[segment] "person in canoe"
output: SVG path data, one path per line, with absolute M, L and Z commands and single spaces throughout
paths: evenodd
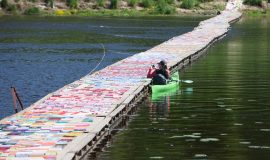
M 170 71 L 168 69 L 167 64 L 165 60 L 161 60 L 158 64 L 158 68 L 156 68 L 153 64 L 151 67 L 148 71 L 147 76 L 147 78 L 152 78 L 153 80 L 153 84 L 156 85 L 166 85 L 168 80 L 170 79 Z

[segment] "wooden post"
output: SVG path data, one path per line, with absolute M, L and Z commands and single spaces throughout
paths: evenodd
M 14 111 L 17 113 L 18 111 L 17 107 L 17 103 L 16 101 L 17 99 L 20 105 L 22 111 L 24 108 L 22 103 L 16 91 L 15 87 L 11 87 L 11 90 L 13 98 Z
M 13 105 L 15 114 L 16 113 L 18 113 L 17 105 L 16 96 L 14 89 L 14 87 L 11 87 L 11 92 L 13 100 Z
M 16 91 L 15 87 L 14 86 L 14 90 L 18 101 L 20 105 L 22 111 L 24 109 L 23 105 Z

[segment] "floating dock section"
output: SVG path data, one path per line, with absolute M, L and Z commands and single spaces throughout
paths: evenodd
M 238 20 L 242 15 L 238 10 L 242 3 L 242 0 L 229 0 L 225 10 L 215 17 L 203 21 L 192 31 L 173 38 L 147 51 L 143 52 L 122 60 L 90 75 L 88 75 L 46 96 L 23 111 L 0 121 L 0 160 L 49 160 L 60 159 L 64 160 L 77 159 L 83 159 L 98 148 L 100 143 L 123 118 L 131 110 L 134 105 L 144 94 L 148 92 L 149 85 L 151 80 L 146 78 L 148 67 L 159 62 L 161 58 L 166 60 L 171 70 L 175 70 L 180 69 L 191 62 L 197 59 L 203 52 L 208 47 L 214 42 L 223 37 L 227 33 L 231 23 Z

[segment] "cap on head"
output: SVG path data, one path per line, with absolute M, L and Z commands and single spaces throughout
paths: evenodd
M 167 62 L 165 60 L 161 60 L 158 64 L 159 64 L 163 66 L 167 65 Z

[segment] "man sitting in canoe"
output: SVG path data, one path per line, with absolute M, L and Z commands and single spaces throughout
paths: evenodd
M 170 79 L 170 72 L 167 67 L 167 64 L 165 60 L 161 60 L 158 64 L 158 68 L 155 68 L 154 64 L 150 69 L 149 69 L 147 74 L 147 78 L 153 78 L 153 84 L 156 85 L 166 85 L 168 80 Z

